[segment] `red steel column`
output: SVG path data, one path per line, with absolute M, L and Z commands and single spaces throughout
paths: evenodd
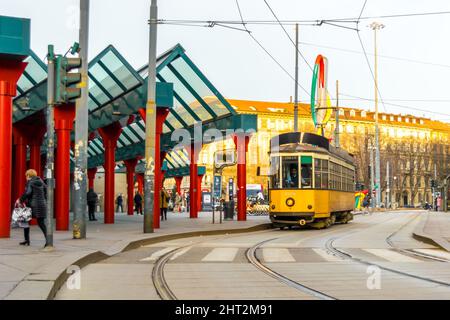
M 134 207 L 134 182 L 135 168 L 137 164 L 138 160 L 136 159 L 129 159 L 124 161 L 127 170 L 126 174 L 127 178 L 127 209 L 128 215 L 133 215 L 134 211 L 133 209 Z
M 177 176 L 173 179 L 175 179 L 176 188 L 176 192 L 179 194 L 181 194 L 181 185 L 183 177 L 184 176 Z
M 115 196 L 114 191 L 115 187 L 114 182 L 115 184 L 115 152 L 118 139 L 122 131 L 121 126 L 119 122 L 115 122 L 107 126 L 97 130 L 102 138 L 105 150 L 104 157 L 105 181 L 104 212 L 104 224 L 110 224 L 114 223 L 114 215 L 115 211 L 114 204 Z
M 155 193 L 153 205 L 154 203 L 154 217 L 153 228 L 160 228 L 160 194 L 162 186 L 161 183 L 162 180 L 161 175 L 161 168 L 162 162 L 161 157 L 160 140 L 163 128 L 163 124 L 169 112 L 169 108 L 157 108 L 155 135 L 155 155 L 159 154 L 160 156 L 155 156 L 154 173 L 154 182 L 155 186 L 154 191 Z M 139 109 L 140 116 L 141 116 L 145 123 L 146 119 L 145 109 Z
M 12 99 L 16 94 L 16 85 L 18 80 L 22 74 L 27 64 L 19 61 L 2 59 L 0 62 L 0 191 L 0 238 L 6 238 L 10 237 L 11 196 L 12 160 Z
M 58 192 L 55 192 L 54 206 L 56 222 L 56 230 L 65 231 L 69 230 L 70 180 L 70 142 L 71 132 L 73 128 L 73 123 L 75 116 L 75 104 L 73 103 L 61 105 L 55 108 L 54 115 L 57 144 L 55 164 L 55 188 Z
M 201 148 L 196 148 L 193 143 L 188 149 L 188 153 L 190 158 L 190 184 L 189 188 L 190 208 L 190 218 L 197 218 L 198 216 L 198 177 L 198 158 Z
M 237 203 L 238 214 L 237 215 L 238 221 L 246 221 L 246 154 L 248 150 L 249 136 L 244 134 L 237 134 L 233 136 L 233 138 L 237 152 Z
M 201 189 L 202 181 L 204 175 L 202 173 L 201 175 L 199 174 L 197 179 L 198 185 L 197 184 L 198 196 L 198 211 L 201 211 L 202 207 L 202 193 Z
M 28 136 L 29 138 L 28 142 L 30 149 L 30 168 L 36 170 L 38 176 L 42 177 L 43 171 L 42 173 L 41 156 L 41 147 L 43 140 L 44 135 L 46 132 L 46 128 L 42 126 L 38 126 L 30 131 Z
M 27 147 L 26 136 L 23 128 L 17 125 L 13 125 L 13 140 L 15 152 L 14 171 L 14 175 L 12 181 L 13 191 L 13 195 L 12 200 L 16 200 L 22 195 L 25 190 L 26 179 L 25 176 L 27 161 L 26 162 L 27 152 Z
M 90 189 L 94 189 L 94 182 L 97 171 L 97 167 L 92 168 L 88 169 L 88 188 Z

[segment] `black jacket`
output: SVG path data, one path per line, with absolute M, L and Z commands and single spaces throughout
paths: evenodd
M 42 180 L 42 179 L 38 177 L 33 177 L 27 181 L 26 185 L 25 192 L 20 198 L 21 202 L 25 202 L 32 210 L 32 218 L 45 218 L 46 216 L 47 200 L 46 202 L 47 196 L 47 188 L 46 184 Z
M 142 202 L 142 196 L 140 194 L 136 194 L 134 197 L 134 200 L 135 204 L 141 204 Z
M 98 195 L 93 191 L 89 191 L 87 194 L 87 203 L 90 204 L 94 205 L 96 204 L 98 199 Z

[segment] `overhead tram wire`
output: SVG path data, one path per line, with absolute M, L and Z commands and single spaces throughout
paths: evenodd
M 302 25 L 316 26 L 326 22 L 341 23 L 355 23 L 361 20 L 378 19 L 387 19 L 430 16 L 433 15 L 446 15 L 450 14 L 450 11 L 440 11 L 436 12 L 421 12 L 417 13 L 395 14 L 390 15 L 368 16 L 363 17 L 361 13 L 359 17 L 339 18 L 317 19 L 283 20 L 248 20 L 243 23 L 248 25 L 252 24 L 257 25 L 293 25 L 297 24 Z M 242 24 L 242 20 L 215 20 L 217 21 L 206 20 L 173 19 L 172 19 L 159 19 L 157 23 L 169 24 L 174 23 L 197 24 L 201 24 L 206 25 L 211 22 L 222 24 Z M 362 10 L 364 9 L 365 5 Z
M 250 37 L 258 44 L 260 48 L 264 50 L 264 51 L 290 78 L 309 96 L 310 96 L 310 94 L 298 81 L 296 82 L 295 78 L 286 70 L 260 42 L 252 35 L 250 30 L 248 30 L 248 29 L 242 15 L 238 0 L 236 0 L 236 4 L 238 9 L 241 20 L 241 23 Z
M 271 12 L 273 16 L 274 16 L 278 23 L 281 27 L 286 35 L 289 39 L 292 44 L 296 47 L 296 45 L 295 43 L 288 33 L 283 25 L 280 21 L 275 13 L 269 4 L 266 0 L 264 0 L 265 3 Z M 304 56 L 300 51 L 301 50 L 297 50 L 298 53 L 302 58 L 306 64 L 307 64 L 311 71 L 313 71 L 313 69 L 307 60 Z
M 407 62 L 412 63 L 428 65 L 438 67 L 446 68 L 450 68 L 450 65 L 436 63 L 418 60 L 400 57 L 386 55 L 382 55 L 378 54 L 378 57 L 381 58 L 389 59 Z M 363 55 L 364 53 L 361 51 L 354 50 L 335 47 L 307 42 L 298 42 L 304 45 L 309 46 L 339 51 Z M 373 55 L 372 53 L 368 53 L 368 55 Z
M 365 57 L 369 70 L 376 88 L 377 93 L 379 96 L 383 106 L 385 112 L 387 112 L 387 110 L 383 99 L 376 81 L 375 78 L 373 71 L 368 58 L 367 53 L 359 33 L 359 25 L 361 18 L 363 12 L 367 3 L 367 0 L 365 0 L 365 1 L 361 10 L 360 14 L 356 23 L 357 27 L 356 32 Z
M 450 114 L 443 113 L 439 112 L 431 111 L 414 107 L 402 105 L 391 103 L 386 102 L 386 104 L 391 106 L 401 108 L 413 110 L 427 113 L 440 115 L 449 116 L 450 116 Z M 355 98 L 356 100 L 369 101 L 374 101 L 374 99 L 360 97 L 348 94 L 342 93 L 341 94 L 341 95 L 352 98 Z
M 297 47 L 295 43 L 292 39 L 289 34 L 286 30 L 269 4 L 266 0 L 264 0 L 265 3 L 277 21 L 291 42 L 294 46 L 295 47 Z M 303 59 L 310 69 L 312 71 L 314 70 L 313 69 L 307 60 L 298 48 L 297 49 L 298 54 L 303 58 Z M 325 20 L 321 20 L 317 25 L 320 26 L 325 23 L 326 24 L 328 24 L 339 27 L 343 27 L 338 25 L 327 22 Z M 349 120 L 347 118 L 344 111 L 344 116 L 345 120 Z M 356 30 L 358 29 L 350 28 L 349 29 Z M 308 96 L 312 96 L 309 94 L 308 92 Z M 344 27 L 346 28 L 348 28 L 349 27 Z M 348 21 L 351 22 L 353 21 Z

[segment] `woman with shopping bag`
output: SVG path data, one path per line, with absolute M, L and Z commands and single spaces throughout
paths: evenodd
M 40 177 L 38 177 L 36 172 L 33 168 L 26 171 L 26 177 L 27 181 L 25 191 L 23 195 L 19 198 L 20 204 L 25 204 L 31 208 L 31 212 L 32 218 L 36 218 L 38 224 L 46 239 L 46 224 L 45 224 L 47 204 L 47 187 Z M 25 226 L 24 229 L 24 235 L 25 241 L 21 242 L 20 245 L 30 246 L 30 228 Z M 46 247 L 47 243 L 43 246 Z

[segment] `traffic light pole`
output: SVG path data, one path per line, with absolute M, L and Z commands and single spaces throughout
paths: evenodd
M 82 89 L 80 98 L 76 100 L 75 138 L 75 145 L 74 156 L 75 160 L 74 175 L 74 199 L 73 239 L 86 239 L 86 210 L 87 202 L 86 198 L 87 190 L 87 155 L 88 133 L 88 50 L 89 28 L 89 0 L 80 0 L 80 24 L 79 35 L 81 66 L 80 70 L 81 76 L 81 82 L 78 86 Z
M 45 173 L 47 188 L 47 200 L 46 223 L 46 241 L 47 247 L 53 247 L 53 229 L 54 195 L 55 180 L 54 179 L 54 102 L 55 74 L 54 56 L 53 45 L 48 45 L 48 54 L 47 58 L 48 62 L 47 91 L 47 152 L 46 173 Z
M 154 169 L 155 163 L 156 111 L 156 72 L 157 18 L 157 0 L 152 0 L 150 10 L 149 33 L 149 53 L 148 76 L 147 98 L 146 109 L 145 151 L 144 195 L 144 224 L 143 229 L 144 233 L 153 233 L 154 197 L 159 195 L 160 190 L 154 190 L 155 184 L 154 178 L 155 174 Z

